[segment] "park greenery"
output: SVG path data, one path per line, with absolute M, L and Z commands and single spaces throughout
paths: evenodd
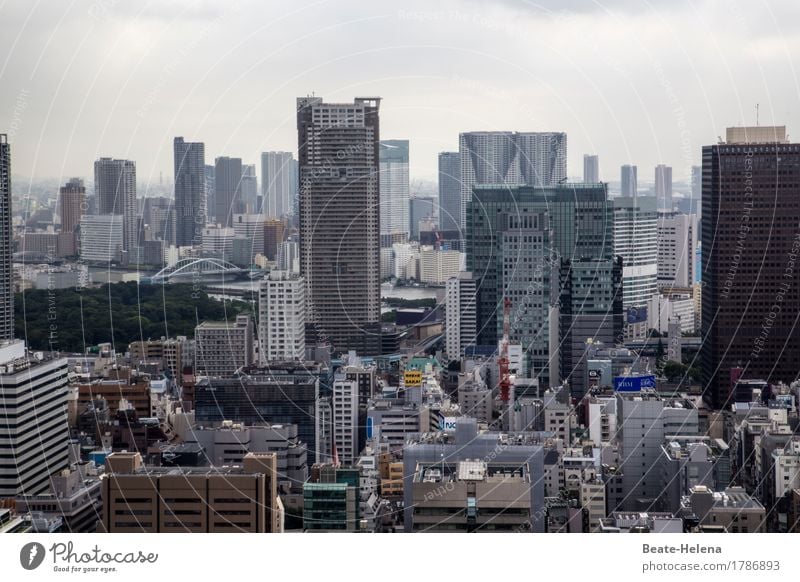
M 15 296 L 15 336 L 26 340 L 30 349 L 72 352 L 81 352 L 97 343 L 112 342 L 118 351 L 125 351 L 131 341 L 181 336 L 193 337 L 195 326 L 204 321 L 232 320 L 239 314 L 250 310 L 249 304 L 239 301 L 220 301 L 209 296 L 203 288 L 196 288 L 189 284 L 143 285 L 132 282 L 85 288 L 49 289 L 28 290 Z

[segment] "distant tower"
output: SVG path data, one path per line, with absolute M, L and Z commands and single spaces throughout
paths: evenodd
M 668 210 L 672 210 L 672 167 L 661 164 L 655 167 L 655 191 L 659 209 Z
M 215 219 L 217 223 L 224 227 L 230 227 L 233 222 L 233 214 L 244 214 L 244 206 L 242 196 L 242 162 L 241 158 L 218 157 L 215 161 L 215 198 L 216 204 Z
M 201 232 L 206 222 L 206 189 L 204 143 L 198 142 L 184 142 L 183 137 L 176 137 L 174 141 L 175 211 L 175 245 L 179 247 L 197 245 L 201 244 Z
M 409 175 L 409 140 L 381 140 L 380 145 L 380 215 L 381 223 L 380 228 L 381 234 L 389 234 L 404 233 L 408 236 L 409 228 L 409 210 L 410 198 Z
M 10 144 L 8 143 L 6 134 L 0 134 L 0 340 L 13 340 L 14 334 L 13 279 L 12 256 L 11 166 Z
M 633 197 L 637 196 L 637 191 L 638 187 L 637 180 L 637 167 L 634 165 L 623 165 L 621 168 L 621 196 L 626 197 Z
M 583 183 L 599 183 L 599 157 L 596 155 L 591 155 L 585 154 L 583 160 L 584 165 L 583 174 Z
M 136 198 L 136 171 L 135 162 L 128 160 L 101 158 L 95 162 L 94 168 L 95 174 L 95 189 L 98 211 L 99 215 L 123 215 L 123 251 L 132 251 L 137 243 L 137 220 L 138 216 Z
M 279 219 L 294 213 L 294 202 L 297 196 L 298 184 L 298 170 L 297 163 L 291 152 L 274 151 L 261 153 L 261 183 L 262 205 L 261 211 L 266 217 Z
M 461 227 L 461 212 L 460 159 L 460 152 L 441 152 L 438 156 L 439 216 L 439 229 L 446 232 L 451 231 L 459 231 Z

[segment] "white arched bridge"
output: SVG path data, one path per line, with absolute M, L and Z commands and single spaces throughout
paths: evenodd
M 151 277 L 152 283 L 177 282 L 187 282 L 196 281 L 209 282 L 234 279 L 244 276 L 248 271 L 224 260 L 213 258 L 188 258 L 180 260 L 172 266 L 166 267 Z

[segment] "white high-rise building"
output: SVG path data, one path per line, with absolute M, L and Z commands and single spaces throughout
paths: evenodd
M 440 250 L 427 246 L 420 248 L 419 257 L 419 278 L 420 282 L 429 284 L 438 285 L 443 284 L 452 277 L 457 276 L 462 266 L 462 252 L 451 250 Z
M 359 395 L 357 379 L 347 379 L 345 375 L 337 375 L 334 380 L 332 399 L 332 414 L 334 442 L 341 465 L 352 465 L 358 455 L 358 401 Z
M 247 240 L 249 258 L 248 262 L 252 263 L 256 255 L 265 253 L 264 234 L 264 217 L 260 214 L 236 214 L 233 218 L 233 224 L 234 234 L 236 238 L 242 238 Z
M 97 263 L 110 263 L 120 260 L 124 242 L 123 235 L 124 229 L 123 216 L 119 214 L 103 214 L 101 215 L 83 215 L 80 220 L 80 239 L 81 243 L 80 256 L 83 261 Z
M 449 357 L 453 359 L 461 358 L 466 346 L 475 344 L 477 335 L 476 299 L 476 281 L 470 272 L 462 272 L 446 282 L 446 295 L 445 316 L 446 320 L 445 341 L 446 350 Z
M 258 331 L 260 352 L 259 359 L 262 366 L 266 366 L 268 362 L 281 361 L 303 361 L 305 354 L 305 280 L 294 273 L 276 270 L 269 273 L 261 283 L 259 297 L 259 316 Z
M 583 183 L 599 183 L 599 157 L 596 155 L 585 154 L 583 160 Z
M 465 231 L 467 207 L 472 198 L 472 191 L 475 184 L 530 185 L 539 187 L 556 185 L 567 178 L 567 137 L 565 133 L 553 132 L 469 132 L 460 134 L 459 141 L 461 192 L 461 213 L 460 228 Z
M 296 241 L 284 241 L 278 244 L 277 262 L 279 270 L 288 271 L 295 273 L 299 273 L 299 249 Z
M 659 288 L 682 287 L 691 287 L 694 282 L 695 258 L 695 250 L 697 246 L 697 221 L 695 215 L 689 215 L 671 211 L 661 211 L 658 216 L 658 284 Z
M 98 214 L 103 215 L 121 215 L 123 219 L 123 250 L 132 251 L 137 244 L 138 232 L 137 228 L 136 171 L 135 162 L 128 160 L 102 158 L 94 162 L 95 181 L 94 185 Z
M 47 358 L 40 352 L 27 352 L 23 340 L 11 340 L 0 343 L 0 410 L 4 416 L 0 426 L 0 499 L 25 495 L 33 495 L 46 492 L 50 485 L 50 476 L 68 467 L 69 463 L 69 429 L 67 417 L 67 399 L 68 363 L 66 358 Z
M 409 233 L 409 213 L 410 197 L 409 174 L 409 140 L 381 140 L 380 145 L 380 162 L 379 166 L 380 178 L 380 230 L 381 234 Z
M 651 196 L 623 197 L 613 199 L 614 211 L 614 254 L 623 258 L 623 308 L 642 307 L 648 305 L 649 300 L 657 293 L 658 248 L 657 227 L 658 218 L 655 198 Z
M 205 256 L 226 260 L 230 260 L 233 248 L 233 240 L 235 237 L 235 230 L 231 227 L 215 226 L 204 227 L 201 234 L 202 240 L 202 251 Z

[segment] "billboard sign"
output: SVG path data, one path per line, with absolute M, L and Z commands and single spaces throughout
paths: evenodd
M 618 376 L 614 378 L 614 390 L 621 392 L 638 392 L 644 389 L 656 389 L 655 375 L 640 375 L 638 376 Z

